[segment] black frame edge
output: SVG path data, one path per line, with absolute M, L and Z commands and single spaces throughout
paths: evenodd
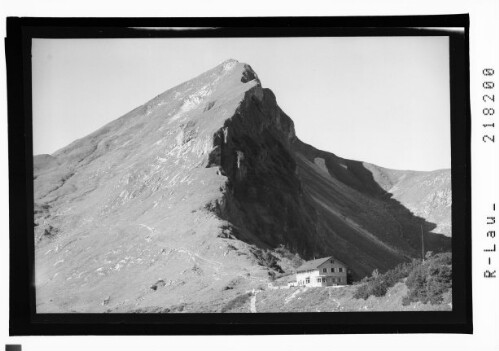
M 465 258 L 464 279 L 459 284 L 466 292 L 462 297 L 453 290 L 454 295 L 464 303 L 464 313 L 457 323 L 444 323 L 382 324 L 373 322 L 376 315 L 393 315 L 398 313 L 354 312 L 359 317 L 364 316 L 366 321 L 374 324 L 351 322 L 343 325 L 330 325 L 313 322 L 314 314 L 299 314 L 302 320 L 308 320 L 310 324 L 280 324 L 267 321 L 273 317 L 259 314 L 261 323 L 250 322 L 251 315 L 242 316 L 247 322 L 235 323 L 221 317 L 213 323 L 190 323 L 177 319 L 177 323 L 165 323 L 161 316 L 141 315 L 115 315 L 97 316 L 103 322 L 91 323 L 96 316 L 87 314 L 76 315 L 76 320 L 59 315 L 38 315 L 34 314 L 33 257 L 29 253 L 33 248 L 33 241 L 18 233 L 33 233 L 28 224 L 32 220 L 33 204 L 24 204 L 33 192 L 32 176 L 31 99 L 31 70 L 30 43 L 34 27 L 51 25 L 52 30 L 61 30 L 69 25 L 86 27 L 99 26 L 89 31 L 99 37 L 145 37 L 143 32 L 117 29 L 118 36 L 102 36 L 101 27 L 107 30 L 121 22 L 127 24 L 133 22 L 155 24 L 167 22 L 176 26 L 181 23 L 208 25 L 215 23 L 245 25 L 255 20 L 284 26 L 286 32 L 290 23 L 303 26 L 312 20 L 314 24 L 323 25 L 332 19 L 327 17 L 303 18 L 214 18 L 196 19 L 176 18 L 172 19 L 94 18 L 87 19 L 61 18 L 24 18 L 8 17 L 7 22 L 7 37 L 5 41 L 7 66 L 9 158 L 10 254 L 10 316 L 9 334 L 14 336 L 31 335 L 163 335 L 167 324 L 169 330 L 167 334 L 184 335 L 211 334 L 217 335 L 238 334 L 294 334 L 351 333 L 473 333 L 471 295 L 471 191 L 470 148 L 469 59 L 469 15 L 443 16 L 397 16 L 388 28 L 401 26 L 404 20 L 414 24 L 435 26 L 437 22 L 445 18 L 449 19 L 440 23 L 442 27 L 465 26 L 464 42 L 459 50 L 464 50 L 462 61 L 454 64 L 465 65 L 468 71 L 458 78 L 457 84 L 464 84 L 465 90 L 454 88 L 451 75 L 451 111 L 456 111 L 463 124 L 461 133 L 455 133 L 456 128 L 452 126 L 453 154 L 458 154 L 459 161 L 464 161 L 464 168 L 459 170 L 452 167 L 453 183 L 453 195 L 462 191 L 464 218 L 453 217 L 453 222 L 458 219 L 468 232 L 461 247 Z M 348 23 L 365 24 L 365 20 L 379 23 L 387 17 L 339 17 L 335 23 L 339 27 Z M 447 321 L 456 314 L 452 312 L 422 312 Z M 201 31 L 200 36 L 225 36 L 227 32 Z M 68 34 L 79 36 L 89 32 L 77 30 Z M 457 143 L 463 136 L 466 141 L 464 149 Z M 186 37 L 199 36 L 198 32 L 188 33 Z M 454 183 L 454 174 L 464 182 Z M 462 265 L 453 255 L 453 264 Z M 462 100 L 456 102 L 456 94 L 461 94 Z M 464 189 L 460 190 L 459 186 L 464 185 Z M 134 322 L 130 323 L 130 316 Z

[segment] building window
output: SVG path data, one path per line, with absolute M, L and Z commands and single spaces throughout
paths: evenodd
M 334 260 L 330 260 L 330 263 L 333 264 L 334 262 Z
M 331 273 L 334 273 L 335 272 L 335 268 L 331 268 Z
M 343 272 L 343 268 L 340 267 L 339 270 L 339 272 Z
M 317 282 L 320 283 L 322 282 L 322 278 L 317 278 Z
M 327 268 L 323 268 L 323 273 L 327 273 Z
M 306 278 L 306 284 L 309 284 L 310 282 L 310 278 Z

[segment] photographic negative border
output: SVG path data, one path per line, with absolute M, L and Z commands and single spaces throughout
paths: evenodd
M 8 103 L 10 230 L 10 335 L 134 335 L 263 334 L 389 333 L 472 333 L 471 244 L 470 98 L 469 83 L 469 15 L 371 17 L 265 17 L 243 18 L 8 18 L 6 44 Z M 453 308 L 452 312 L 355 312 L 218 314 L 36 314 L 34 276 L 33 196 L 33 173 L 31 65 L 31 38 L 174 38 L 255 37 L 401 36 L 437 36 L 449 36 L 450 65 L 452 196 Z

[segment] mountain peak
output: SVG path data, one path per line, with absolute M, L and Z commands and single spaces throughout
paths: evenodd
M 164 92 L 120 118 L 109 123 L 93 133 L 57 151 L 52 155 L 57 158 L 72 154 L 79 160 L 82 147 L 91 149 L 97 145 L 108 145 L 108 138 L 115 140 L 128 139 L 130 131 L 136 129 L 141 132 L 130 138 L 130 145 L 140 141 L 143 137 L 142 132 L 150 138 L 154 135 L 159 139 L 163 138 L 162 130 L 180 127 L 188 123 L 197 125 L 196 129 L 205 131 L 209 135 L 216 132 L 248 96 L 254 96 L 257 100 L 262 101 L 264 95 L 259 78 L 251 66 L 234 59 L 228 59 L 209 70 Z M 108 146 L 113 148 L 120 143 L 112 143 Z
M 221 65 L 227 65 L 234 64 L 238 64 L 239 62 L 238 60 L 231 58 L 230 58 L 226 60 L 221 63 Z
M 241 62 L 235 59 L 230 58 L 226 60 L 216 67 L 222 69 L 222 73 L 232 73 L 236 75 L 241 74 L 241 82 L 246 83 L 250 81 L 255 80 L 258 85 L 260 85 L 260 81 L 256 73 L 249 64 Z

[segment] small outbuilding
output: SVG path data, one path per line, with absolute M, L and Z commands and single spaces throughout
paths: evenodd
M 296 286 L 320 287 L 339 285 L 347 285 L 347 266 L 343 263 L 331 256 L 326 257 L 305 262 L 303 265 L 297 268 L 296 279 Z

